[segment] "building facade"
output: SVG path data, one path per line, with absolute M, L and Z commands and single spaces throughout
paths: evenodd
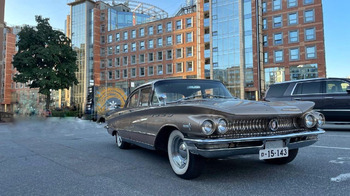
M 221 80 L 233 95 L 245 99 L 260 100 L 269 84 L 290 80 L 320 77 L 326 77 L 322 6 L 321 0 L 200 0 L 196 1 L 190 0 L 180 9 L 175 16 L 168 17 L 166 12 L 155 6 L 133 1 L 105 1 L 77 0 L 70 3 L 71 9 L 71 34 L 73 47 L 78 53 L 79 74 L 77 73 L 80 84 L 73 88 L 72 97 L 72 103 L 77 104 L 84 111 L 93 112 L 98 100 L 94 99 L 99 92 L 98 87 L 108 93 L 108 88 L 119 88 L 121 92 L 127 94 L 135 87 L 151 80 L 163 78 L 195 78 Z M 108 99 L 103 99 L 101 104 L 107 106 Z M 159 9 L 155 11 L 150 9 Z

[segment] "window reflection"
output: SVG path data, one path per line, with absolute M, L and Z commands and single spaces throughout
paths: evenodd
M 316 64 L 304 64 L 306 65 L 291 66 L 290 69 L 290 79 L 293 80 L 305 79 L 312 78 L 317 78 L 318 76 L 318 65 Z

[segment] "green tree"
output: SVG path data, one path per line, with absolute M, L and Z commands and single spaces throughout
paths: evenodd
M 35 27 L 26 26 L 18 33 L 19 39 L 17 43 L 18 51 L 13 59 L 13 65 L 18 71 L 14 78 L 14 82 L 27 83 L 29 88 L 39 88 L 39 93 L 46 95 L 46 109 L 49 109 L 50 101 L 51 99 L 50 94 L 51 90 L 67 89 L 72 86 L 78 84 L 78 81 L 74 73 L 79 70 L 76 64 L 76 53 L 71 46 L 71 40 L 63 33 L 54 29 L 50 26 L 48 18 L 43 18 L 40 16 L 35 16 L 37 26 Z

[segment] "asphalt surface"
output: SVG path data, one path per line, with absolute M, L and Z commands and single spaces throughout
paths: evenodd
M 166 154 L 135 147 L 127 150 L 121 150 L 117 148 L 114 138 L 107 133 L 102 124 L 71 118 L 49 118 L 45 120 L 30 119 L 11 124 L 0 124 L 0 195 L 270 195 L 349 195 L 350 191 L 350 129 L 346 128 L 340 131 L 329 131 L 319 137 L 320 141 L 312 146 L 300 149 L 297 158 L 289 164 L 280 166 L 272 165 L 259 161 L 257 155 L 241 156 L 223 160 L 206 160 L 205 169 L 199 178 L 192 180 L 184 180 L 177 177 L 173 173 L 169 164 Z

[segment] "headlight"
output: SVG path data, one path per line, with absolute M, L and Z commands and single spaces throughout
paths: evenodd
M 207 135 L 211 135 L 214 131 L 214 126 L 213 122 L 209 120 L 205 120 L 202 124 L 202 132 Z
M 225 134 L 227 132 L 228 128 L 227 129 L 227 124 L 226 120 L 222 119 L 221 118 L 218 122 L 218 132 L 221 134 Z
M 317 125 L 320 127 L 325 124 L 325 118 L 323 114 L 321 113 L 316 113 L 316 115 L 315 115 L 317 119 Z
M 317 122 L 317 121 L 316 117 L 312 114 L 311 113 L 307 113 L 304 117 L 304 121 L 305 125 L 307 128 L 311 128 L 315 126 Z

